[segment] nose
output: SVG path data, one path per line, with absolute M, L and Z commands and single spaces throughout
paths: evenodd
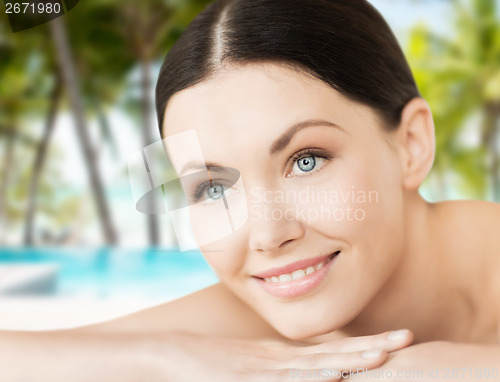
M 272 252 L 303 237 L 305 232 L 303 224 L 294 216 L 293 207 L 287 203 L 274 201 L 270 198 L 264 196 L 256 200 L 249 202 L 248 224 L 250 225 L 248 232 L 249 236 L 249 250 L 256 252 Z

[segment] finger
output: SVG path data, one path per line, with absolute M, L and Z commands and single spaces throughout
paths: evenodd
M 305 347 L 303 349 L 306 353 L 311 351 L 316 352 L 340 352 L 344 353 L 374 349 L 383 349 L 389 352 L 401 349 L 412 343 L 413 339 L 413 333 L 406 329 L 402 329 L 402 330 L 387 332 L 375 335 L 355 337 L 349 337 L 342 339 L 311 346 Z
M 290 358 L 290 359 L 273 362 L 270 368 L 291 368 L 307 370 L 329 368 L 329 369 L 344 370 L 370 369 L 381 365 L 388 358 L 388 353 L 383 349 L 371 349 L 362 352 L 340 353 L 312 353 Z
M 335 369 L 329 368 L 310 370 L 306 370 L 294 368 L 287 369 L 270 370 L 265 373 L 265 378 L 261 379 L 264 381 L 274 382 L 283 381 L 287 382 L 300 380 L 317 380 L 331 382 L 338 382 L 343 379 L 341 371 Z

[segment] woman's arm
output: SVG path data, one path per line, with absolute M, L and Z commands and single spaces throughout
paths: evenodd
M 217 283 L 186 296 L 109 321 L 84 327 L 78 330 L 90 333 L 108 333 L 112 332 L 119 333 L 135 333 L 154 332 L 158 333 L 181 332 L 227 338 L 246 338 L 267 337 L 284 338 L 276 331 L 255 312 L 238 298 L 221 283 Z
M 167 359 L 172 350 L 168 341 L 149 338 L 145 335 L 106 334 L 102 333 L 98 335 L 84 334 L 69 330 L 44 332 L 16 332 L 0 331 L 0 381 L 30 381 L 45 382 L 68 381 L 76 382 L 101 381 L 117 382 L 130 381 L 163 381 L 168 380 L 168 369 L 162 360 Z
M 339 381 L 342 377 L 341 370 L 371 369 L 385 363 L 389 352 L 399 349 L 411 343 L 411 335 L 392 342 L 385 333 L 375 336 L 348 338 L 323 344 L 303 346 L 289 341 L 271 339 L 228 339 L 181 333 L 103 333 L 66 330 L 49 332 L 0 332 L 0 381 L 79 382 L 108 381 L 112 382 L 161 381 L 190 382 L 201 379 L 206 382 L 279 381 L 295 378 L 303 373 L 309 373 L 319 369 L 328 372 L 329 379 L 322 380 Z
M 387 353 L 407 346 L 412 340 L 411 333 L 394 341 L 387 337 L 387 333 L 366 337 L 342 338 L 314 345 L 290 341 L 278 336 L 276 332 L 232 294 L 218 284 L 186 297 L 115 320 L 76 329 L 47 332 L 0 332 L 0 381 L 68 381 L 77 382 L 102 380 L 111 382 L 160 381 L 191 382 L 196 380 L 224 382 L 265 380 L 272 381 L 296 377 L 300 370 L 327 369 L 329 373 L 334 369 L 344 370 L 377 367 L 387 360 Z M 334 376 L 329 380 L 339 380 Z

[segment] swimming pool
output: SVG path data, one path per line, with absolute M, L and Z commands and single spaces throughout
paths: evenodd
M 0 265 L 17 264 L 51 264 L 57 267 L 56 287 L 53 293 L 59 297 L 78 297 L 82 296 L 99 299 L 140 299 L 152 301 L 165 301 L 185 295 L 213 284 L 217 282 L 217 278 L 199 252 L 188 252 L 182 253 L 178 251 L 152 248 L 144 249 L 103 248 L 68 249 L 54 248 L 1 248 L 0 253 Z

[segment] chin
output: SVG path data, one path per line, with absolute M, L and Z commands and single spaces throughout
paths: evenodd
M 280 334 L 288 339 L 296 341 L 307 340 L 311 338 L 330 333 L 340 328 L 333 328 L 329 327 L 324 329 L 313 328 L 311 327 L 307 328 L 289 327 L 284 328 L 275 328 Z
M 320 312 L 312 309 L 310 310 L 303 310 L 299 313 L 294 315 L 293 319 L 286 317 L 280 317 L 275 320 L 270 319 L 270 324 L 283 336 L 291 340 L 297 341 L 310 339 L 310 338 L 331 333 L 342 328 L 350 322 L 355 317 L 348 317 L 345 310 L 343 316 L 338 316 L 338 310 L 336 313 Z M 331 310 L 330 312 L 335 312 L 335 310 Z

